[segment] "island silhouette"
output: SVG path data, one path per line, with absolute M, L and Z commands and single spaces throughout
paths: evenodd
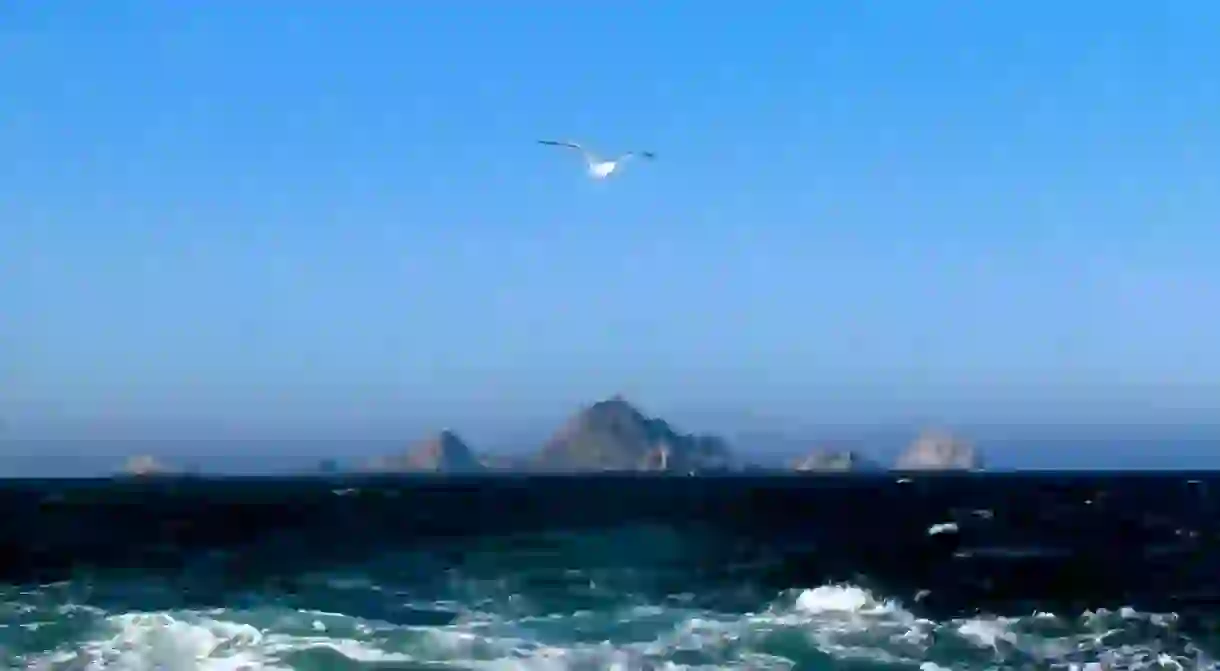
M 478 452 L 454 430 L 447 428 L 408 445 L 402 451 L 374 456 L 351 467 L 342 467 L 335 458 L 323 459 L 317 473 L 416 474 L 514 474 L 660 473 L 690 475 L 740 472 L 784 471 L 814 474 L 886 471 L 885 466 L 858 451 L 816 446 L 781 468 L 763 468 L 739 456 L 725 439 L 716 435 L 683 433 L 661 418 L 650 417 L 620 395 L 581 407 L 533 453 L 510 455 Z M 973 443 L 942 428 L 929 428 L 920 432 L 889 468 L 898 471 L 976 471 L 984 469 L 983 456 Z M 133 478 L 174 475 L 182 472 L 149 455 L 134 455 L 127 460 L 120 472 Z

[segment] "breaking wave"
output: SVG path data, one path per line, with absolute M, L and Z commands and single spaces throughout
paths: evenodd
M 603 610 L 532 612 L 525 595 L 511 594 L 474 603 L 432 602 L 411 607 L 442 612 L 452 620 L 442 624 L 402 624 L 333 612 L 300 610 L 271 605 L 234 609 L 111 612 L 95 607 L 55 602 L 55 588 L 44 588 L 4 604 L 7 651 L 5 666 L 38 670 L 119 669 L 134 671 L 234 671 L 260 669 L 621 669 L 726 669 L 915 668 L 924 670 L 996 668 L 1104 669 L 1218 668 L 1212 656 L 1181 630 L 1175 615 L 1138 612 L 1132 609 L 1088 611 L 1076 614 L 1033 613 L 1021 616 L 978 616 L 937 621 L 921 618 L 897 603 L 853 585 L 829 585 L 784 593 L 759 610 L 736 613 L 692 608 L 690 595 L 677 595 L 653 604 L 625 602 Z M 379 590 L 371 584 L 346 589 Z

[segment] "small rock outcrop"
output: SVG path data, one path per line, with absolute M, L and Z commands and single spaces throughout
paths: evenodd
M 663 420 L 646 416 L 621 397 L 615 397 L 584 408 L 573 417 L 542 447 L 535 460 L 537 469 L 550 472 L 619 471 L 658 471 L 687 473 L 691 472 L 725 470 L 731 467 L 732 455 L 727 443 L 720 437 L 680 434 Z
M 125 462 L 119 474 L 130 477 L 142 477 L 161 476 L 174 473 L 174 470 L 165 465 L 155 457 L 148 455 L 139 455 L 128 458 Z
M 895 470 L 982 470 L 984 466 L 981 454 L 971 442 L 942 430 L 926 430 L 900 455 L 895 464 Z
M 469 446 L 455 433 L 447 429 L 433 436 L 415 444 L 402 454 L 374 459 L 369 465 L 369 469 L 380 472 L 449 473 L 457 474 L 482 472 L 485 468 Z
M 879 465 L 853 450 L 817 450 L 792 462 L 791 469 L 800 472 L 850 472 L 876 470 Z

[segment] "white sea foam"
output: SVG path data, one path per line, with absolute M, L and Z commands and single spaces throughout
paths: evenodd
M 959 532 L 959 528 L 957 524 L 953 522 L 946 523 L 940 523 L 930 526 L 927 531 L 928 536 Z
M 57 616 L 76 619 L 79 636 L 50 650 L 30 650 L 11 660 L 22 668 L 43 671 L 243 671 L 307 668 L 393 668 L 404 663 L 489 671 L 528 670 L 745 669 L 762 671 L 797 668 L 798 663 L 842 667 L 882 664 L 925 671 L 1021 668 L 1061 669 L 1068 671 L 1139 669 L 1216 669 L 1216 663 L 1193 643 L 1175 635 L 1176 616 L 1143 613 L 1131 609 L 1090 611 L 1073 617 L 1039 613 L 1018 617 L 983 616 L 940 622 L 919 618 L 894 600 L 884 599 L 858 586 L 827 585 L 784 594 L 760 613 L 730 614 L 688 608 L 679 598 L 662 604 L 625 606 L 613 612 L 550 613 L 525 617 L 499 617 L 486 611 L 464 613 L 450 625 L 428 627 L 396 625 L 325 612 L 276 609 L 108 613 L 88 607 L 59 606 L 55 611 L 14 603 L 0 605 L 4 625 L 53 622 Z

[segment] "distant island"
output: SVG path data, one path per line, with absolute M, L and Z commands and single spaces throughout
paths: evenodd
M 374 457 L 363 464 L 360 470 L 376 472 L 424 472 L 466 474 L 488 471 L 488 462 L 476 455 L 466 442 L 455 433 L 446 429 L 435 435 L 412 445 L 403 454 Z
M 854 450 L 818 449 L 791 462 L 791 470 L 802 472 L 835 472 L 876 471 L 881 470 L 883 466 Z
M 148 455 L 136 455 L 127 459 L 121 470 L 121 474 L 131 477 L 147 477 L 171 475 L 176 474 L 175 470 L 164 464 L 154 456 Z
M 885 471 L 885 467 L 857 451 L 817 448 L 790 462 L 786 468 L 764 468 L 744 462 L 736 456 L 727 441 L 719 436 L 682 433 L 662 419 L 649 417 L 619 395 L 582 408 L 557 429 L 533 454 L 514 456 L 478 453 L 453 430 L 446 429 L 407 446 L 402 452 L 376 456 L 349 468 L 341 468 L 335 459 L 325 459 L 319 466 L 319 473 L 497 474 L 502 473 L 567 474 L 629 472 L 691 475 L 740 472 L 844 473 Z M 922 431 L 898 457 L 889 470 L 904 471 L 976 471 L 984 469 L 982 454 L 972 443 L 943 429 L 935 428 Z M 142 477 L 171 475 L 177 472 L 150 456 L 130 457 L 121 471 L 124 475 Z

